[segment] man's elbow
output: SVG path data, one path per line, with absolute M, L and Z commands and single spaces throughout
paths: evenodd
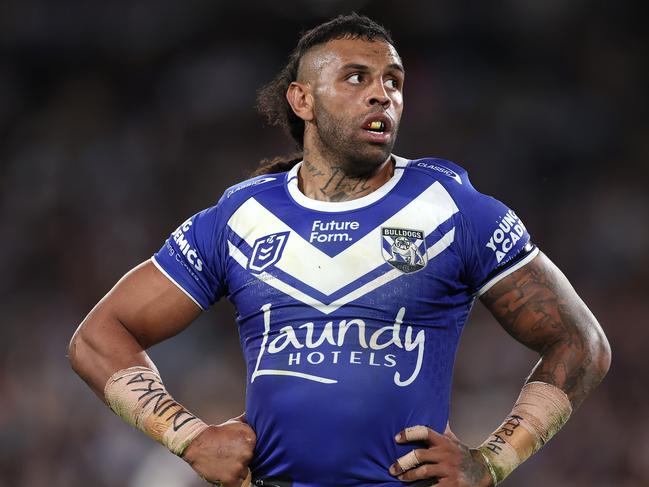
M 82 323 L 77 329 L 71 338 L 68 345 L 67 356 L 72 369 L 85 381 L 87 382 L 89 378 L 93 374 L 100 350 L 97 345 L 102 342 L 96 332 L 96 326 L 86 319 Z
M 607 338 L 602 331 L 599 347 L 599 369 L 601 376 L 602 380 L 608 372 L 610 368 L 612 358 L 612 354 L 610 345 Z
M 608 372 L 611 364 L 611 356 L 612 358 L 611 348 L 607 338 L 602 329 L 598 324 L 595 328 L 595 332 L 589 341 L 589 351 L 592 377 L 594 383 L 598 383 L 602 381 Z
M 82 375 L 83 355 L 83 349 L 87 346 L 84 340 L 83 335 L 82 326 L 80 326 L 73 335 L 68 345 L 67 356 L 70 364 L 72 368 L 78 375 Z

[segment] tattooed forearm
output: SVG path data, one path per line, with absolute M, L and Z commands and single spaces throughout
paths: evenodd
M 610 351 L 605 337 L 595 318 L 578 296 L 563 274 L 542 253 L 534 260 L 498 283 L 482 296 L 482 301 L 508 333 L 518 341 L 541 354 L 541 358 L 528 380 L 547 382 L 564 390 L 576 409 L 586 396 L 604 377 L 610 362 Z
M 164 419 L 163 421 L 169 423 L 173 430 L 177 431 L 192 420 L 198 419 L 172 398 L 166 390 L 158 377 L 151 375 L 147 376 L 143 373 L 139 373 L 132 378 L 127 382 L 131 392 L 136 393 L 143 393 L 136 398 L 143 409 L 151 403 L 153 405 L 152 410 L 152 414 Z M 170 413 L 164 418 L 165 413 Z
M 181 455 L 192 440 L 208 427 L 205 423 L 188 411 L 170 396 L 156 371 L 144 366 L 135 366 L 115 372 L 108 380 L 104 392 L 106 403 L 116 414 L 129 423 L 164 445 L 177 455 Z

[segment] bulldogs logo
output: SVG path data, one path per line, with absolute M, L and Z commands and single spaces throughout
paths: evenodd
M 422 231 L 408 229 L 392 228 L 383 227 L 381 230 L 382 236 L 381 242 L 382 246 L 382 254 L 385 260 L 394 267 L 404 273 L 410 273 L 418 271 L 424 268 L 427 263 L 425 236 Z

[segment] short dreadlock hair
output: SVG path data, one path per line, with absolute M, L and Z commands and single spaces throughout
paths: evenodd
M 287 89 L 292 82 L 296 81 L 300 62 L 304 55 L 316 46 L 338 39 L 364 39 L 370 41 L 379 40 L 394 45 L 391 35 L 384 27 L 367 17 L 356 13 L 341 15 L 302 34 L 296 47 L 290 55 L 287 63 L 273 81 L 261 88 L 257 95 L 257 110 L 266 120 L 269 125 L 282 127 L 293 139 L 299 151 L 288 158 L 282 157 L 262 161 L 255 175 L 287 170 L 301 160 L 302 154 L 305 123 L 293 111 L 286 98 Z

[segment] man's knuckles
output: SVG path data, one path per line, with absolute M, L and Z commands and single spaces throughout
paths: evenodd
M 205 475 L 201 475 L 201 477 L 211 482 L 218 482 L 226 487 L 234 486 L 237 487 L 241 486 L 248 476 L 248 467 L 244 464 L 239 462 L 235 462 L 225 467 L 222 464 L 221 468 L 215 469 L 205 473 Z
M 246 466 L 239 464 L 237 468 L 232 468 L 225 472 L 219 480 L 223 483 L 236 485 L 240 485 L 246 478 L 248 473 L 248 469 Z
M 203 463 L 201 460 L 219 458 L 225 460 L 240 462 L 245 465 L 241 467 L 245 472 L 248 463 L 252 460 L 256 441 L 256 436 L 253 430 L 247 425 L 240 425 L 225 424 L 212 427 L 213 429 L 207 431 L 190 444 L 183 455 L 183 459 L 193 466 L 196 463 Z
M 256 435 L 254 431 L 248 426 L 247 426 L 241 431 L 242 440 L 245 444 L 253 448 L 255 448 L 254 447 L 256 443 Z

